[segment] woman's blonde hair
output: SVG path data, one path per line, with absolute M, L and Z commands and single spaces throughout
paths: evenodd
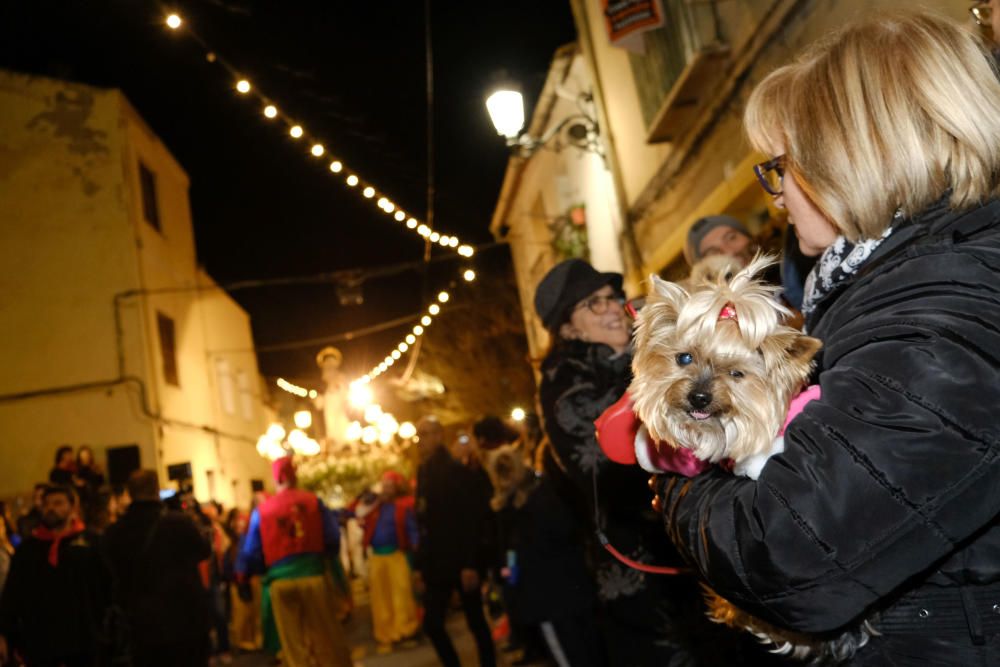
M 879 13 L 875 17 L 842 29 L 810 49 L 796 62 L 772 72 L 752 93 L 744 116 L 749 143 L 766 154 L 786 153 L 786 165 L 808 196 L 850 241 L 880 237 L 899 208 L 907 215 L 919 213 L 951 189 L 951 206 L 958 209 L 969 207 L 997 194 L 1000 177 L 1000 86 L 989 55 L 977 37 L 948 20 L 926 12 L 903 11 Z

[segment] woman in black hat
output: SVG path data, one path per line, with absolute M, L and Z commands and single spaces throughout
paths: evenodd
M 552 337 L 551 348 L 543 362 L 540 401 L 553 458 L 563 473 L 564 490 L 575 495 L 584 534 L 593 536 L 598 526 L 619 550 L 639 561 L 662 563 L 672 552 L 650 507 L 650 496 L 644 488 L 645 476 L 639 468 L 614 465 L 603 455 L 595 438 L 594 419 L 621 397 L 629 383 L 631 323 L 624 310 L 621 274 L 601 273 L 582 260 L 572 259 L 555 266 L 543 279 L 535 293 L 535 309 Z M 672 596 L 661 588 L 666 583 L 618 563 L 591 540 L 592 563 L 610 661 L 614 665 L 666 665 L 680 650 L 671 638 Z

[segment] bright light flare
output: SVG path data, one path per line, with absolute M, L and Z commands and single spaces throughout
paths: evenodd
M 296 426 L 300 429 L 308 429 L 312 424 L 313 420 L 311 411 L 307 410 L 301 410 L 294 413 L 293 420 Z
M 511 412 L 511 419 L 517 422 L 520 422 L 524 420 L 526 416 L 525 410 L 519 407 L 515 407 Z
M 183 24 L 183 20 L 179 15 L 175 13 L 171 13 L 166 17 L 165 22 L 168 27 L 173 30 L 177 30 Z
M 476 278 L 476 273 L 473 269 L 468 269 L 463 274 L 463 278 L 468 282 L 473 282 Z

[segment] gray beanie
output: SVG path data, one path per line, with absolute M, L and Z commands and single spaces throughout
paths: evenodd
M 693 265 L 702 259 L 699 249 L 701 242 L 708 233 L 721 226 L 729 227 L 751 238 L 750 232 L 742 222 L 732 216 L 724 215 L 714 215 L 698 219 L 689 229 L 685 249 L 685 257 L 690 265 Z

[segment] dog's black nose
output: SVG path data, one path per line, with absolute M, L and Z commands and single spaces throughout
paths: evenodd
M 712 397 L 711 393 L 698 390 L 690 391 L 687 397 L 689 402 L 692 407 L 699 409 L 707 407 L 712 401 Z

